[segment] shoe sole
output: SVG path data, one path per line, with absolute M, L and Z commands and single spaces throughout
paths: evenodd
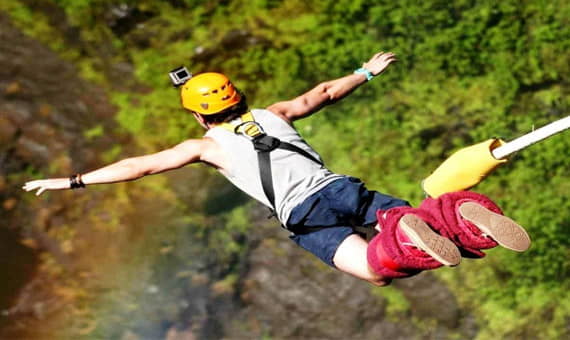
M 406 214 L 399 220 L 399 227 L 418 248 L 425 252 L 437 261 L 446 266 L 455 266 L 459 264 L 461 260 L 460 250 L 450 240 L 439 235 L 432 230 L 426 222 L 416 215 Z
M 496 242 L 503 247 L 514 251 L 521 252 L 525 251 L 530 247 L 531 241 L 529 236 L 524 228 L 511 219 L 502 215 L 491 211 L 477 203 L 471 202 L 465 202 L 459 208 L 459 212 L 462 217 L 476 226 L 485 234 L 492 238 Z

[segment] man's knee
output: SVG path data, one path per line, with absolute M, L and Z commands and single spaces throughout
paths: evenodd
M 376 278 L 368 279 L 367 281 L 372 284 L 378 287 L 382 287 L 387 286 L 391 284 L 392 280 L 391 278 L 378 277 Z

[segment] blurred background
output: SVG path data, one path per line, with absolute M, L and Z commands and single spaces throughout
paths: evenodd
M 570 199 L 570 132 L 561 134 L 521 152 L 476 188 L 496 200 L 509 215 L 527 227 L 534 246 L 523 255 L 495 248 L 483 260 L 465 260 L 459 267 L 442 269 L 399 281 L 387 288 L 376 288 L 330 269 L 293 244 L 275 221 L 266 219 L 267 210 L 246 198 L 212 170 L 198 165 L 134 182 L 90 187 L 84 190 L 49 192 L 38 198 L 19 189 L 27 180 L 85 172 L 126 157 L 155 152 L 204 132 L 181 107 L 177 91 L 170 85 L 167 72 L 183 64 L 193 72 L 224 71 L 257 108 L 295 97 L 322 81 L 347 75 L 380 50 L 396 52 L 400 61 L 347 98 L 296 125 L 303 135 L 322 155 L 331 170 L 362 178 L 372 188 L 419 204 L 423 197 L 419 183 L 456 149 L 495 136 L 510 140 L 567 114 L 570 103 L 570 3 L 562 0 L 446 1 L 280 0 L 156 0 L 126 1 L 96 0 L 7 0 L 0 3 L 0 339 L 462 339 L 568 339 L 570 335 Z

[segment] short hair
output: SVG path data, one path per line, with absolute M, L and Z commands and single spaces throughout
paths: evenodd
M 239 102 L 234 105 L 230 107 L 225 109 L 218 113 L 209 115 L 201 115 L 207 124 L 218 124 L 231 121 L 235 119 L 248 112 L 248 107 L 245 95 L 239 91 L 238 92 L 241 98 Z

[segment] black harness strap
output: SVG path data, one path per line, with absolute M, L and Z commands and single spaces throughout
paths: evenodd
M 279 140 L 278 138 L 262 133 L 252 139 L 253 146 L 258 155 L 259 171 L 263 190 L 270 203 L 275 211 L 275 197 L 272 174 L 270 153 L 276 149 L 281 149 L 297 153 L 309 159 L 322 166 L 324 164 L 315 157 L 299 147 L 293 144 Z
M 275 195 L 273 181 L 271 161 L 271 152 L 277 149 L 285 150 L 299 154 L 316 163 L 323 166 L 323 162 L 305 150 L 293 144 L 281 140 L 275 137 L 267 135 L 259 124 L 253 120 L 252 114 L 247 114 L 242 117 L 243 122 L 235 126 L 228 124 L 224 124 L 224 128 L 237 134 L 241 134 L 250 139 L 257 154 L 258 158 L 259 172 L 263 191 L 272 207 L 272 216 L 275 216 Z M 358 223 L 353 223 L 353 227 L 357 233 L 365 235 L 368 240 L 372 238 L 377 232 L 372 226 L 359 226 Z M 298 234 L 305 234 L 324 229 L 327 227 L 314 228 L 299 230 L 290 230 Z
M 322 161 L 319 160 L 312 155 L 306 151 L 294 145 L 287 142 L 281 141 L 280 142 L 279 148 L 290 151 L 298 153 L 318 164 L 322 166 L 324 165 Z
M 258 158 L 259 170 L 260 177 L 263 190 L 274 211 L 275 211 L 275 195 L 274 191 L 272 175 L 270 151 L 264 151 L 257 148 L 254 142 L 254 148 L 256 149 Z

